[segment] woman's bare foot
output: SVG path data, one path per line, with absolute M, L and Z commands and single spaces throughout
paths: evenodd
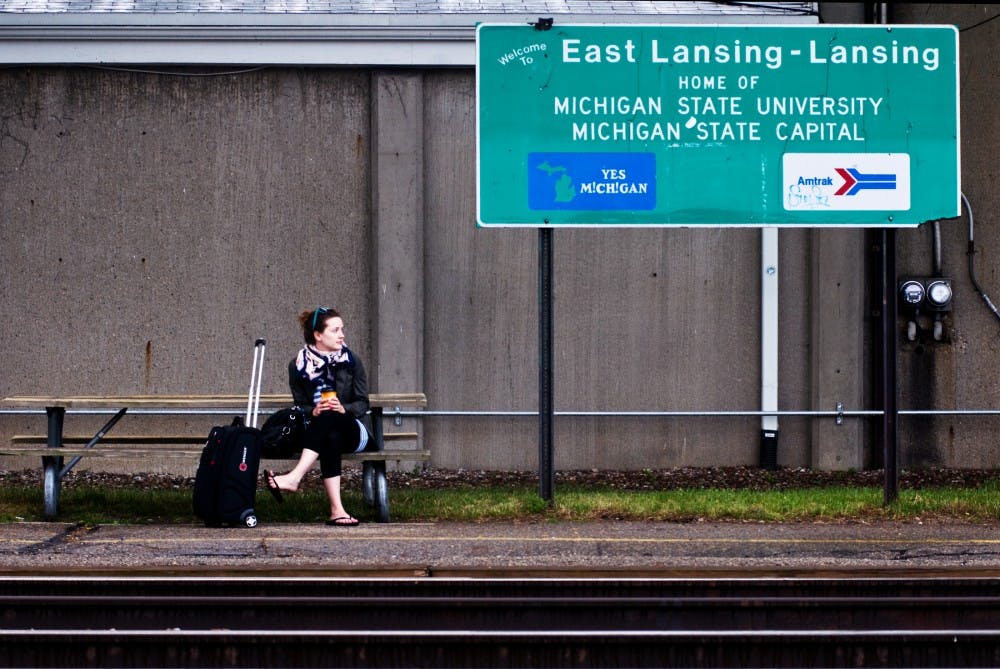
M 283 474 L 281 475 L 273 475 L 270 477 L 274 482 L 280 491 L 294 493 L 298 491 L 298 481 L 291 482 L 290 474 Z

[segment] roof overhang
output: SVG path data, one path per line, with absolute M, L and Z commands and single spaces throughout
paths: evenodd
M 535 23 L 540 14 L 439 13 L 429 14 L 258 13 L 210 12 L 90 12 L 0 13 L 0 65 L 165 65 L 416 66 L 475 66 L 475 26 L 479 23 Z M 658 14 L 554 14 L 555 22 L 598 24 L 658 23 L 671 24 L 817 24 L 817 16 L 797 12 L 762 13 L 741 12 L 708 14 L 694 11 L 698 6 L 712 3 L 669 3 L 691 7 L 689 11 Z

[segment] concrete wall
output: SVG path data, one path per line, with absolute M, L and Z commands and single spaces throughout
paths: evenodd
M 252 339 L 264 335 L 270 342 L 264 391 L 286 390 L 285 364 L 300 344 L 294 313 L 321 304 L 338 307 L 346 317 L 350 342 L 369 362 L 374 387 L 384 392 L 424 390 L 434 410 L 533 411 L 537 403 L 537 233 L 533 230 L 475 228 L 475 82 L 472 70 L 267 69 L 235 75 L 201 77 L 70 68 L 0 70 L 0 260 L 3 264 L 0 394 L 241 393 L 246 388 Z M 760 232 L 753 230 L 559 230 L 554 234 L 555 302 L 555 400 L 557 411 L 757 410 L 760 400 Z M 862 231 L 782 230 L 780 238 L 779 406 L 783 409 L 871 408 L 876 400 L 872 380 L 874 314 L 870 235 Z M 760 418 L 558 418 L 555 427 L 555 465 L 559 469 L 740 465 L 759 461 Z M 900 407 L 998 407 L 997 322 L 973 293 L 965 267 L 966 223 L 943 224 L 944 271 L 956 281 L 956 310 L 947 317 L 947 341 L 900 344 Z M 998 23 L 994 22 L 962 34 L 962 184 L 976 211 L 977 276 L 1000 299 L 999 243 L 994 216 Z M 537 420 L 530 417 L 459 417 L 411 419 L 438 467 L 534 469 L 537 465 Z M 872 421 L 781 418 L 778 463 L 841 470 L 876 465 L 880 451 Z M 997 466 L 1000 454 L 991 437 L 1000 418 L 903 419 L 900 449 L 903 465 Z M 970 25 L 990 15 L 989 5 L 896 5 L 894 21 Z M 899 233 L 899 272 L 927 273 L 931 266 L 929 226 Z M 0 436 L 42 429 L 42 418 L 6 416 L 0 420 Z M 191 419 L 180 427 L 201 433 L 213 419 Z M 118 430 L 144 430 L 147 424 L 127 417 Z M 89 421 L 70 418 L 70 431 Z
M 914 343 L 900 336 L 899 365 L 900 407 L 954 409 L 1000 407 L 1000 323 L 976 293 L 969 277 L 967 253 L 969 234 L 967 218 L 940 222 L 942 273 L 955 281 L 954 309 L 944 319 L 945 340 L 937 342 L 925 331 Z M 1000 231 L 996 213 L 1000 208 L 996 186 L 998 175 L 997 151 L 1000 146 L 1000 117 L 996 108 L 1000 83 L 1000 22 L 995 20 L 960 33 L 960 62 L 962 188 L 972 206 L 975 219 L 975 273 L 980 285 L 995 303 L 1000 297 Z M 971 467 L 1000 467 L 1000 449 L 996 436 L 1000 417 L 969 417 L 947 416 L 934 418 L 912 417 L 900 420 L 900 462 L 902 466 L 937 465 Z M 969 28 L 997 14 L 993 5 L 892 4 L 892 20 L 907 23 L 949 23 Z M 899 276 L 932 274 L 933 266 L 933 226 L 925 225 L 918 229 L 899 232 L 897 256 Z
M 0 394 L 97 394 L 244 393 L 248 386 L 253 339 L 264 335 L 270 342 L 264 378 L 264 392 L 288 392 L 285 366 L 302 341 L 295 320 L 298 309 L 334 303 L 345 313 L 351 343 L 367 355 L 370 344 L 370 247 L 369 73 L 352 71 L 275 69 L 246 75 L 211 77 L 156 75 L 89 69 L 29 69 L 0 72 L 0 243 L 3 271 Z M 20 417 L 4 421 L 4 435 L 38 430 L 44 420 Z M 127 416 L 116 430 L 144 430 L 149 423 Z M 69 419 L 67 431 L 93 424 L 89 419 Z M 190 428 L 199 432 L 211 424 L 204 419 Z

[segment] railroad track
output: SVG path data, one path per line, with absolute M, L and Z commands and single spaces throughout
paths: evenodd
M 485 667 L 489 666 L 560 667 L 609 666 L 826 667 L 1000 667 L 1000 578 L 940 574 L 902 577 L 638 578 L 337 578 L 308 577 L 0 577 L 0 666 L 108 666 Z

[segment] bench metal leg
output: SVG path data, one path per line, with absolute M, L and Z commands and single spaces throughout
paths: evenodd
M 363 499 L 366 505 L 370 507 L 374 506 L 375 502 L 374 495 L 374 470 L 371 462 L 366 461 L 362 463 L 363 474 L 362 485 Z
M 46 519 L 51 520 L 57 518 L 63 462 L 63 457 L 42 456 L 43 476 L 43 512 Z M 46 407 L 47 421 L 47 446 L 51 448 L 58 448 L 62 446 L 62 441 L 65 412 L 65 407 Z
M 61 484 L 61 477 L 60 473 L 63 465 L 63 457 L 54 457 L 46 456 L 42 458 L 43 474 L 44 508 L 44 517 L 49 520 L 55 519 L 58 514 L 58 507 Z
M 372 462 L 373 476 L 373 491 L 376 509 L 376 515 L 378 522 L 386 523 L 390 521 L 390 514 L 388 490 L 388 485 L 386 473 L 386 466 L 384 461 Z
M 87 449 L 93 448 L 120 419 L 124 416 L 127 411 L 127 407 L 118 411 L 89 441 L 84 448 Z M 59 474 L 60 478 L 68 474 L 77 463 L 82 459 L 83 455 L 79 455 L 72 458 L 69 463 L 64 466 Z
M 386 464 L 384 460 L 363 462 L 363 494 L 365 502 L 370 506 L 375 506 L 377 522 L 389 522 L 390 518 Z M 382 422 L 383 412 L 382 407 L 373 407 L 371 411 L 373 432 L 372 437 L 376 445 L 376 450 L 380 451 L 384 450 L 384 439 Z
M 57 518 L 61 484 L 62 478 L 79 462 L 82 456 L 75 456 L 65 467 L 63 456 L 54 457 L 42 456 L 43 480 L 44 517 L 49 520 Z M 63 435 L 65 415 L 65 407 L 46 407 L 47 419 L 47 446 L 51 448 L 60 448 L 63 444 Z M 89 449 L 96 445 L 117 422 L 125 415 L 127 408 L 122 408 L 98 431 L 84 448 Z
M 390 522 L 390 513 L 388 493 L 388 485 L 385 461 L 365 461 L 362 463 L 363 471 L 362 488 L 364 502 L 370 507 L 374 508 L 378 522 Z

